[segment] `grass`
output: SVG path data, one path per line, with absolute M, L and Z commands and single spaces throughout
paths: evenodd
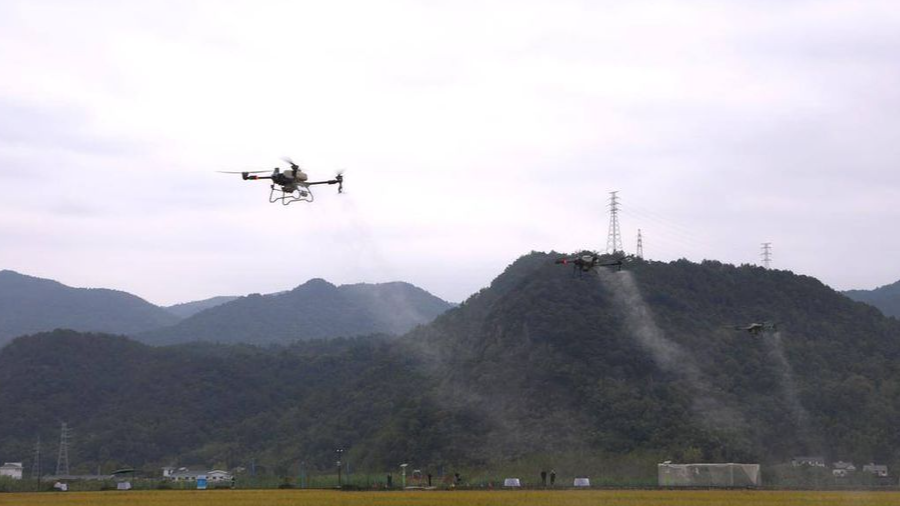
M 715 491 L 627 490 L 507 491 L 418 491 L 396 492 L 345 492 L 322 490 L 233 490 L 211 491 L 127 491 L 48 493 L 20 493 L 0 494 L 0 506 L 37 506 L 113 506 L 117 505 L 140 506 L 277 506 L 300 505 L 331 506 L 558 506 L 731 506 L 892 506 L 900 504 L 900 492 L 817 492 L 795 491 Z

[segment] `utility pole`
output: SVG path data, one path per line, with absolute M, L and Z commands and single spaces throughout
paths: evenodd
M 343 449 L 336 449 L 337 459 L 336 466 L 337 464 L 338 482 L 338 488 L 342 488 L 342 465 L 341 458 L 344 451 Z
M 35 478 L 37 486 L 37 490 L 40 491 L 41 475 L 41 448 L 40 435 L 38 435 L 37 441 L 34 448 L 34 452 L 32 466 L 32 477 Z
M 771 263 L 771 248 L 772 242 L 763 242 L 761 249 L 761 255 L 765 269 L 770 269 Z
M 643 248 L 642 233 L 641 229 L 638 229 L 637 238 L 636 257 L 639 258 L 643 259 Z
M 622 242 L 618 218 L 618 207 L 619 203 L 617 195 L 618 191 L 612 191 L 610 194 L 610 200 L 609 204 L 610 212 L 610 218 L 606 252 L 610 254 L 614 254 L 623 251 Z
M 65 422 L 61 422 L 61 432 L 58 459 L 55 476 L 70 475 L 69 464 L 69 443 L 70 430 Z

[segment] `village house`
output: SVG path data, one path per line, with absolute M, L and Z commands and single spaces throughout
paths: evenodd
M 879 477 L 888 477 L 888 469 L 886 465 L 878 465 L 871 463 L 863 466 L 863 471 L 867 472 Z
M 794 457 L 791 462 L 793 467 L 809 466 L 810 467 L 826 467 L 825 458 L 821 457 L 799 456 L 801 457 Z
M 833 467 L 832 472 L 833 476 L 838 477 L 846 477 L 856 471 L 857 468 L 850 462 L 838 461 L 833 463 Z
M 233 475 L 227 471 L 221 470 L 190 469 L 186 467 L 175 468 L 173 467 L 162 468 L 164 478 L 177 482 L 190 481 L 195 482 L 201 476 L 206 476 L 207 482 L 212 483 L 228 482 L 233 479 Z
M 5 462 L 0 468 L 0 477 L 8 477 L 17 480 L 21 480 L 23 476 L 23 464 L 20 462 Z

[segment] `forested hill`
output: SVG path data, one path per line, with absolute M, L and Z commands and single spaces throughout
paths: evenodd
M 900 318 L 900 281 L 871 290 L 850 290 L 842 292 L 847 296 L 854 300 L 867 303 L 881 310 L 885 315 Z
M 580 276 L 552 262 L 559 254 L 533 253 L 518 259 L 486 289 L 401 338 L 366 338 L 300 342 L 288 347 L 199 344 L 153 348 L 121 338 L 63 332 L 20 338 L 0 351 L 0 458 L 25 460 L 36 432 L 53 441 L 59 419 L 77 428 L 79 462 L 139 465 L 245 463 L 251 459 L 271 470 L 288 468 L 300 455 L 324 470 L 332 461 L 334 448 L 343 447 L 358 466 L 379 470 L 407 461 L 453 466 L 533 456 L 555 463 L 575 455 L 647 455 L 665 460 L 781 462 L 801 452 L 862 463 L 900 464 L 900 322 L 841 295 L 812 278 L 783 271 L 709 263 L 635 261 L 623 270 Z M 762 321 L 776 322 L 779 332 L 757 336 L 732 327 Z
M 52 280 L 38 278 L 3 269 L 0 273 L 0 347 L 12 338 L 24 334 L 63 328 L 116 333 L 134 333 L 173 324 L 179 319 L 165 310 L 129 293 L 106 289 L 73 288 Z
M 193 341 L 238 342 L 258 344 L 287 343 L 297 340 L 363 335 L 377 333 L 402 334 L 417 325 L 430 322 L 433 318 L 450 308 L 450 304 L 413 285 L 400 282 L 376 284 L 359 284 L 336 286 L 321 279 L 313 279 L 287 292 L 265 296 L 254 294 L 203 310 L 170 327 L 136 335 L 138 339 L 151 344 L 167 344 Z
M 17 338 L 0 351 L 0 459 L 27 462 L 39 435 L 48 454 L 56 452 L 60 421 L 65 421 L 75 430 L 70 458 L 74 473 L 93 473 L 99 465 L 106 472 L 125 466 L 142 466 L 149 475 L 158 475 L 160 466 L 175 464 L 229 468 L 254 461 L 261 472 L 284 474 L 302 458 L 310 468 L 331 469 L 335 448 L 347 448 L 355 465 L 392 466 L 415 455 L 446 462 L 462 462 L 470 443 L 453 448 L 446 434 L 462 434 L 478 426 L 460 413 L 450 413 L 437 406 L 430 383 L 413 369 L 410 357 L 395 352 L 383 336 L 294 343 L 291 347 L 267 348 L 238 345 L 196 345 L 153 347 L 123 337 L 60 331 Z M 47 459 L 44 471 L 52 473 L 55 460 Z
M 669 263 L 637 261 L 620 272 L 602 270 L 596 275 L 575 275 L 569 268 L 553 264 L 556 254 L 533 253 L 517 260 L 486 289 L 406 338 L 417 345 L 455 404 L 485 413 L 495 428 L 484 451 L 551 451 L 588 446 L 596 450 L 626 452 L 643 449 L 665 449 L 672 458 L 781 460 L 800 453 L 824 454 L 837 460 L 900 462 L 900 435 L 895 426 L 900 417 L 900 322 L 881 315 L 876 309 L 850 300 L 810 277 L 756 267 L 680 261 Z M 776 322 L 780 332 L 756 337 L 731 327 L 764 321 Z

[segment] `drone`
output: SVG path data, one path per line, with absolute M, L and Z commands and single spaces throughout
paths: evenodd
M 629 255 L 619 254 L 621 255 L 612 255 L 610 260 L 610 255 L 602 255 L 596 252 L 591 252 L 585 251 L 580 255 L 572 257 L 557 259 L 554 264 L 572 265 L 575 272 L 587 273 L 598 267 L 615 267 L 620 271 L 624 264 L 631 261 L 633 257 Z
M 748 325 L 741 325 L 729 326 L 734 330 L 745 331 L 755 336 L 765 333 L 773 332 L 777 331 L 777 325 L 774 323 L 766 321 L 767 322 L 756 323 L 752 323 Z
M 281 202 L 284 206 L 294 202 L 314 202 L 314 197 L 310 187 L 314 185 L 338 185 L 338 193 L 343 193 L 343 172 L 338 172 L 334 179 L 322 181 L 308 181 L 308 175 L 295 163 L 289 158 L 283 158 L 291 167 L 283 171 L 276 166 L 270 175 L 264 176 L 256 175 L 270 172 L 266 170 L 260 171 L 245 171 L 241 172 L 219 171 L 220 173 L 235 174 L 241 174 L 243 180 L 263 180 L 267 179 L 272 181 L 269 203 Z

